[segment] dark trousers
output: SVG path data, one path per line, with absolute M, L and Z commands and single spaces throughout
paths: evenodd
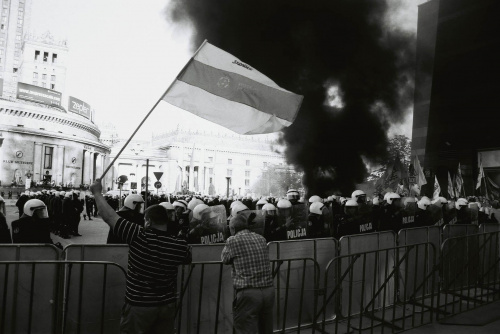
M 245 333 L 252 334 L 256 333 L 265 334 L 273 332 L 273 309 L 275 296 L 274 287 L 255 288 L 247 288 L 236 291 L 236 296 L 233 302 L 233 324 L 236 334 Z
M 166 334 L 175 333 L 175 316 L 176 304 L 172 303 L 164 305 L 151 307 L 145 307 L 135 306 L 125 303 L 122 309 L 122 312 L 120 324 L 120 333 L 128 333 L 132 334 L 145 333 L 151 333 Z

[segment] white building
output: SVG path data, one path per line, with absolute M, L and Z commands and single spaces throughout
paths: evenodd
M 284 155 L 276 152 L 283 149 L 276 142 L 257 138 L 252 136 L 224 135 L 192 131 L 175 130 L 170 132 L 154 135 L 151 142 L 132 141 L 116 161 L 113 167 L 112 175 L 114 181 L 121 175 L 126 175 L 129 181 L 124 185 L 124 189 L 133 189 L 133 182 L 137 185 L 137 190 L 144 190 L 140 185 L 145 184 L 146 170 L 146 158 L 149 158 L 149 181 L 148 190 L 153 188 L 156 179 L 153 173 L 157 172 L 164 173 L 159 181 L 163 184 L 159 190 L 171 193 L 187 190 L 207 194 L 226 194 L 228 178 L 230 178 L 230 194 L 246 195 L 252 192 L 252 187 L 259 179 L 264 169 L 269 165 L 286 166 Z M 112 147 L 110 159 L 114 158 L 123 145 L 125 141 L 121 140 Z M 189 175 L 192 167 L 193 173 Z M 108 139 L 103 138 L 104 143 Z

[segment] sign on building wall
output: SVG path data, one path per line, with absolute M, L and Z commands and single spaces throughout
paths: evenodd
M 71 96 L 69 96 L 68 106 L 68 110 L 71 112 L 76 113 L 87 118 L 87 119 L 91 119 L 91 106 L 85 102 L 81 100 Z
M 61 98 L 62 94 L 60 92 L 46 88 L 44 88 L 20 82 L 18 82 L 17 91 L 17 98 L 20 99 L 40 103 L 48 105 L 52 105 L 61 106 Z

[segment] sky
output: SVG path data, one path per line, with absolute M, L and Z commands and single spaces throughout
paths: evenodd
M 66 94 L 76 97 L 90 104 L 95 110 L 97 124 L 113 123 L 121 137 L 128 138 L 160 98 L 190 57 L 192 52 L 189 47 L 190 29 L 175 27 L 166 20 L 167 0 L 32 0 L 31 22 L 28 30 L 38 35 L 50 31 L 55 39 L 67 39 L 69 51 L 67 61 Z M 158 133 L 177 128 L 209 131 L 230 134 L 235 133 L 161 101 L 135 136 L 138 139 L 149 139 L 152 132 Z M 388 0 L 393 7 L 392 15 L 387 19 L 387 24 L 397 26 L 410 31 L 416 31 L 417 13 L 417 5 L 427 0 Z M 402 124 L 393 126 L 389 132 L 390 136 L 397 134 L 404 134 L 411 138 L 412 117 L 409 109 L 406 121 Z M 244 61 L 244 55 L 234 55 Z

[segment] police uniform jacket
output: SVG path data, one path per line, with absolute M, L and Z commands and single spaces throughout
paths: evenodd
M 47 219 L 42 219 L 36 220 L 29 216 L 23 215 L 20 219 L 13 221 L 11 225 L 12 229 L 12 235 L 13 243 L 47 243 L 52 244 L 52 241 L 50 237 L 50 233 L 49 224 Z

